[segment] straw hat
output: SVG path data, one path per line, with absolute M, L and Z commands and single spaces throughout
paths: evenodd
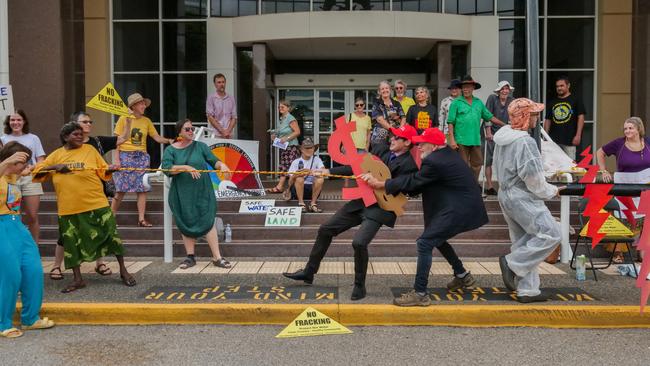
M 151 103 L 151 100 L 147 98 L 144 98 L 141 94 L 137 93 L 132 93 L 134 94 L 129 95 L 127 99 L 127 104 L 129 108 L 130 108 L 135 104 L 141 101 L 144 101 L 146 107 L 149 107 Z

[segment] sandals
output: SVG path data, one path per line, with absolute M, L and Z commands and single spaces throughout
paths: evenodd
M 154 225 L 150 223 L 145 219 L 138 221 L 138 226 L 141 227 L 151 227 Z
M 108 276 L 112 274 L 112 270 L 108 267 L 107 267 L 105 263 L 102 263 L 95 267 L 95 272 L 100 275 L 103 276 Z
M 85 282 L 76 283 L 74 282 L 72 283 L 60 291 L 63 293 L 70 293 L 75 291 L 79 289 L 85 288 L 86 286 Z
M 39 319 L 31 325 L 28 326 L 24 325 L 22 326 L 22 330 L 29 330 L 48 329 L 54 327 L 55 323 L 47 317 L 43 317 L 45 318 Z
M 625 262 L 624 256 L 623 256 L 622 252 L 615 252 L 613 255 L 612 262 L 617 264 L 621 264 Z
M 290 201 L 291 199 L 291 193 L 290 189 L 286 189 L 288 190 L 283 191 L 282 196 L 285 201 Z
M 308 207 L 303 203 L 299 203 L 298 205 L 301 209 L 302 213 L 306 213 L 310 212 Z
M 14 328 L 10 328 L 0 332 L 0 336 L 2 337 L 9 338 L 17 338 L 22 336 L 24 334 L 23 333 L 20 329 Z
M 136 285 L 137 283 L 134 277 L 130 274 L 126 275 L 128 276 L 124 276 L 120 275 L 122 281 L 124 285 L 125 285 L 128 287 L 132 287 Z
M 309 209 L 312 213 L 322 213 L 323 211 L 322 209 L 318 207 L 316 203 L 312 203 L 314 204 L 310 204 Z
M 64 277 L 60 267 L 55 267 L 51 269 L 50 272 L 49 276 L 51 280 L 55 280 L 56 281 L 64 279 Z
M 283 193 L 283 189 L 279 188 L 277 186 L 269 189 L 267 189 L 268 194 L 269 193 Z
M 214 266 L 228 269 L 232 267 L 230 262 L 226 260 L 226 259 L 222 257 L 217 260 L 213 260 L 212 262 Z
M 179 266 L 180 269 L 187 269 L 196 265 L 196 259 L 195 261 L 194 257 L 187 257 L 187 258 L 183 260 Z

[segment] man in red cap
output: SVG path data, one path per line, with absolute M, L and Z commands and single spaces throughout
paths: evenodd
M 393 228 L 397 217 L 393 212 L 384 210 L 375 203 L 367 208 L 361 199 L 356 199 L 345 204 L 326 222 L 320 226 L 316 240 L 305 268 L 292 273 L 282 273 L 285 277 L 311 284 L 320 264 L 334 237 L 356 226 L 360 226 L 353 239 L 352 244 L 354 251 L 355 275 L 354 286 L 351 296 L 351 300 L 359 300 L 366 296 L 365 280 L 369 258 L 368 246 L 382 225 Z M 412 147 L 411 138 L 417 135 L 417 131 L 410 125 L 406 124 L 398 128 L 391 128 L 391 135 L 389 150 L 380 151 L 380 158 L 389 167 L 392 178 L 417 172 L 418 168 L 410 153 Z M 341 166 L 330 169 L 322 169 L 321 172 L 325 174 L 350 175 L 354 174 L 350 166 Z
M 394 304 L 400 306 L 430 306 L 431 300 L 427 293 L 428 276 L 432 262 L 432 249 L 437 248 L 452 267 L 454 272 L 454 279 L 446 285 L 452 291 L 473 286 L 476 280 L 466 269 L 447 240 L 461 233 L 475 229 L 489 222 L 479 187 L 476 183 L 472 171 L 456 152 L 446 145 L 444 134 L 437 128 L 427 128 L 422 135 L 413 137 L 412 141 L 417 144 L 422 160 L 422 164 L 418 172 L 400 176 L 382 182 L 367 173 L 361 177 L 374 189 L 385 189 L 388 194 L 407 193 L 422 193 L 425 230 L 417 240 L 418 258 L 414 289 L 394 299 Z

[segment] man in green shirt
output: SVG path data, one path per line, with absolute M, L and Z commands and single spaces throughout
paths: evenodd
M 473 91 L 481 88 L 481 84 L 473 80 L 471 76 L 467 75 L 461 79 L 462 95 L 453 100 L 450 107 L 448 116 L 449 140 L 448 145 L 452 148 L 458 150 L 462 158 L 471 168 L 477 181 L 477 183 L 483 161 L 481 150 L 481 138 L 480 133 L 481 119 L 500 125 L 505 124 L 494 116 L 486 107 L 481 100 L 473 96 Z

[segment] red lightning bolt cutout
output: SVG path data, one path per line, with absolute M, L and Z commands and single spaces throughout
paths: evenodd
M 328 142 L 328 152 L 333 160 L 338 163 L 345 165 L 350 165 L 355 176 L 365 173 L 361 167 L 364 154 L 358 154 L 350 133 L 356 131 L 356 122 L 352 121 L 347 123 L 344 116 L 337 118 L 335 121 L 336 130 L 332 133 Z M 346 200 L 351 200 L 361 198 L 367 207 L 377 202 L 373 189 L 363 180 L 357 178 L 357 187 L 351 188 L 343 188 L 342 193 L 342 198 Z M 345 149 L 346 154 L 341 153 L 341 145 Z
M 641 214 L 645 214 L 647 217 L 644 222 L 640 238 L 638 243 L 637 250 L 642 250 L 646 253 L 650 253 L 650 191 L 645 191 L 641 193 L 639 206 L 637 212 Z M 640 311 L 643 312 L 646 304 L 647 304 L 650 293 L 650 281 L 646 280 L 650 271 L 650 260 L 644 260 L 641 265 L 638 277 L 636 281 L 636 287 L 641 288 Z
M 580 179 L 579 183 L 587 184 L 583 197 L 589 200 L 582 216 L 589 217 L 587 234 L 592 240 L 592 248 L 595 248 L 605 235 L 600 233 L 599 230 L 610 215 L 610 212 L 601 212 L 604 206 L 611 200 L 612 196 L 607 194 L 613 186 L 612 184 L 590 184 L 594 183 L 598 170 L 598 165 L 591 165 L 593 156 L 590 152 L 591 146 L 588 146 L 580 155 L 584 157 L 577 165 L 588 170 L 586 174 Z

